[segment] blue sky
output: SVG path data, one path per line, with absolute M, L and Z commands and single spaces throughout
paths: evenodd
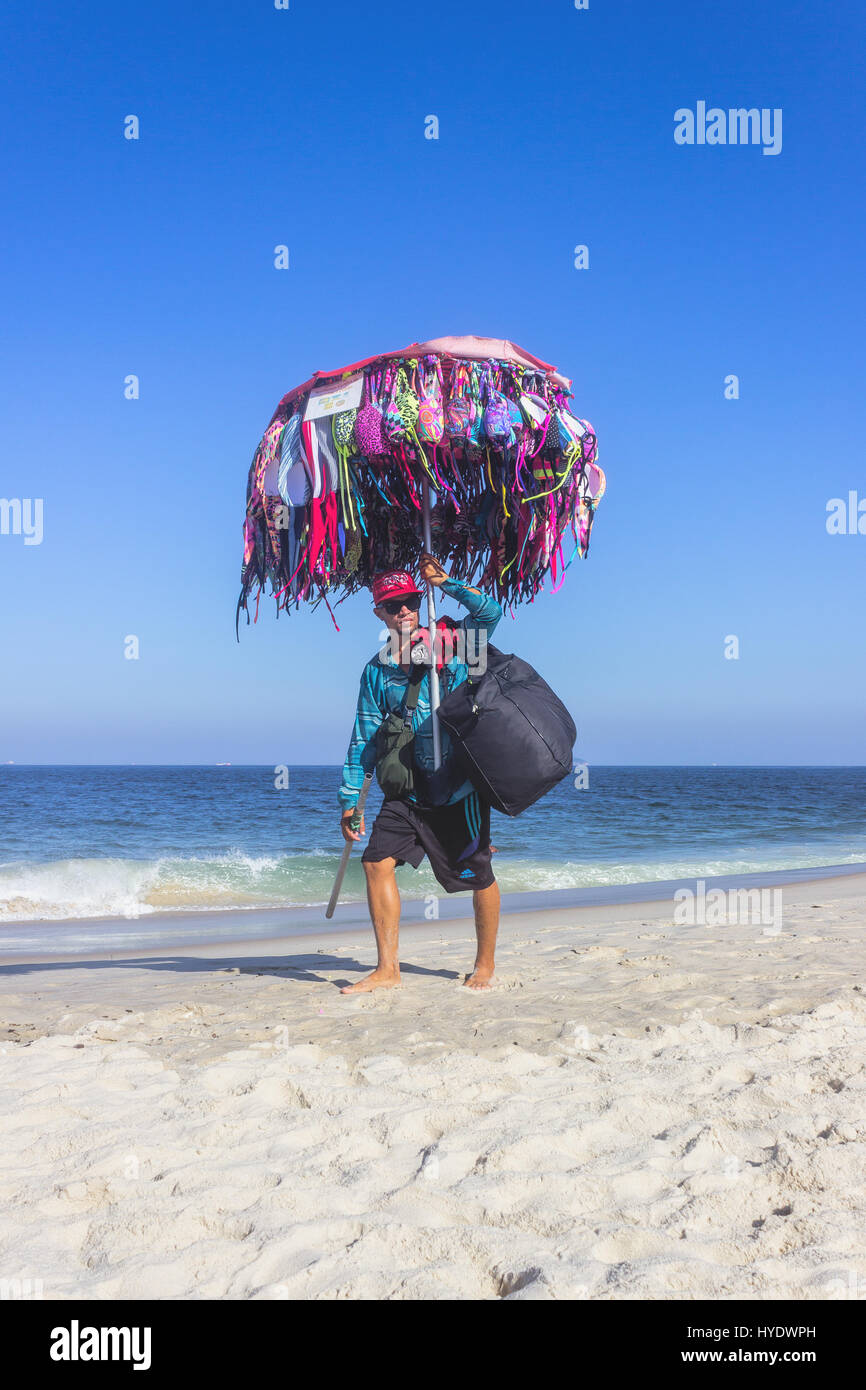
M 257 627 L 234 634 L 247 465 L 279 397 L 312 371 L 443 333 L 506 335 L 573 377 L 577 412 L 593 421 L 608 482 L 587 561 L 573 563 L 562 589 L 501 622 L 496 643 L 533 661 L 576 715 L 579 755 L 594 763 L 866 763 L 865 535 L 827 535 L 827 500 L 866 490 L 863 448 L 863 20 L 861 8 L 739 1 L 715 7 L 560 0 L 423 6 L 292 0 L 288 12 L 257 2 L 73 6 L 50 2 L 7 19 L 2 176 L 4 190 L 1 497 L 44 499 L 43 543 L 0 534 L 1 762 L 342 762 L 362 668 L 380 631 L 361 596 L 340 606 L 338 634 L 323 608 L 278 619 L 264 602 Z M 782 109 L 782 153 L 766 157 L 759 146 L 678 146 L 673 139 L 675 110 L 707 106 Z M 273 269 L 273 247 L 289 245 L 290 270 Z M 140 376 L 140 400 L 124 400 L 124 377 Z M 573 268 L 574 245 L 589 246 L 589 270 Z M 139 141 L 122 138 L 128 113 L 141 121 Z M 140 660 L 124 660 L 126 635 L 139 637 Z M 427 115 L 439 116 L 440 139 L 424 140 Z M 725 637 L 739 637 L 740 659 L 725 660 Z M 724 380 L 739 376 L 740 399 L 725 400 Z

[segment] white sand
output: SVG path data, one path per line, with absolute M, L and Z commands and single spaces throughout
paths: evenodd
M 783 932 L 766 937 L 758 926 L 674 927 L 672 903 L 524 914 L 502 920 L 496 989 L 476 994 L 458 983 L 474 956 L 470 921 L 407 929 L 402 936 L 403 984 L 399 990 L 346 998 L 336 989 L 373 966 L 372 933 L 74 964 L 44 963 L 0 972 L 3 1159 L 0 1181 L 0 1279 L 41 1279 L 44 1298 L 819 1298 L 866 1297 L 866 1002 L 863 977 L 866 875 L 785 888 Z

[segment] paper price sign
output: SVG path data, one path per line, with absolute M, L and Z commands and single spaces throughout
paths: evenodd
M 337 385 L 331 385 L 314 389 L 311 393 L 304 415 L 304 422 L 313 421 L 331 416 L 343 411 L 360 407 L 363 387 L 363 373 Z

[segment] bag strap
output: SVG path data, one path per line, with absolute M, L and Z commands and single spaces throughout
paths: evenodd
M 404 706 L 404 726 L 411 725 L 413 714 L 417 705 L 422 680 L 426 669 L 422 663 L 416 667 L 418 674 L 413 670 L 408 677 L 409 683 Z

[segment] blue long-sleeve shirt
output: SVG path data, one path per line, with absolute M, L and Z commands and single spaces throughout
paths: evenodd
M 389 713 L 402 711 L 409 679 L 388 647 L 367 661 L 361 676 L 356 716 L 344 766 L 338 800 L 343 809 L 356 805 L 366 772 L 375 773 L 377 732 Z M 454 579 L 447 579 L 439 588 L 439 592 L 454 598 L 468 609 L 468 614 L 458 626 L 464 630 L 464 654 L 472 661 L 473 653 L 478 654 L 503 615 L 500 605 L 477 589 Z M 429 666 L 421 681 L 413 720 L 415 761 L 423 770 L 434 771 L 433 728 L 430 704 Z M 469 668 L 464 660 L 455 657 L 444 667 L 450 675 L 450 690 L 467 679 Z M 473 791 L 473 784 L 467 779 L 449 795 L 448 804 L 461 800 Z M 440 724 L 440 744 L 442 763 L 447 757 L 452 745 L 447 731 Z M 415 793 L 408 793 L 406 800 L 417 801 Z

